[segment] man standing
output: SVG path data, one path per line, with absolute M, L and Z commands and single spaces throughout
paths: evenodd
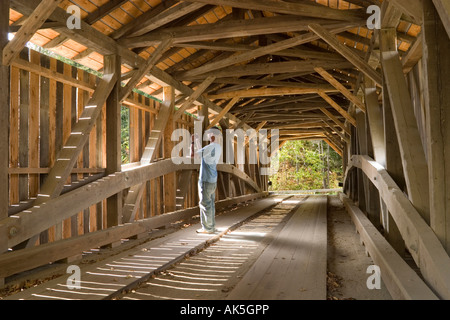
M 220 129 L 216 127 L 213 127 L 206 132 L 208 139 L 211 143 L 203 148 L 198 148 L 199 150 L 195 153 L 195 143 L 199 147 L 201 147 L 200 141 L 196 135 L 192 135 L 191 152 L 191 157 L 197 156 L 201 157 L 201 162 L 198 185 L 199 198 L 200 216 L 202 228 L 196 231 L 199 233 L 211 234 L 216 232 L 215 223 L 215 193 L 217 185 L 217 168 L 216 168 L 221 156 L 221 146 L 216 142 Z

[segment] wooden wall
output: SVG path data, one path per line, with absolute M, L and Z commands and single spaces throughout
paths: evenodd
M 24 49 L 19 58 L 11 68 L 10 146 L 9 191 L 9 216 L 28 208 L 39 192 L 40 187 L 53 164 L 58 153 L 71 133 L 71 128 L 78 120 L 84 107 L 94 90 L 98 80 L 97 76 L 63 62 L 30 49 Z M 130 163 L 123 166 L 131 166 L 140 160 L 156 118 L 160 106 L 160 102 L 133 92 L 123 105 L 129 108 Z M 68 180 L 66 190 L 77 186 L 80 181 L 91 181 L 104 175 L 106 164 L 106 122 L 105 105 L 88 141 L 79 157 L 71 176 Z M 41 234 L 39 243 L 45 243 L 80 235 L 106 228 L 106 199 Z M 136 218 L 148 218 L 162 213 L 164 203 L 163 176 L 147 182 Z M 193 118 L 184 114 L 176 124 L 177 128 L 185 128 L 189 130 L 193 125 Z M 189 190 L 183 206 L 196 206 L 196 188 L 195 188 Z M 195 173 L 191 178 L 193 182 L 196 178 Z M 161 153 L 155 158 L 162 158 Z

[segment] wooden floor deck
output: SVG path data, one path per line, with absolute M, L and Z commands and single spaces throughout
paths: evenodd
M 92 265 L 77 265 L 81 268 L 80 279 L 80 289 L 72 289 L 68 287 L 67 281 L 70 275 L 68 274 L 17 294 L 9 296 L 5 300 L 16 300 L 20 299 L 27 300 L 92 300 L 111 299 L 123 291 L 136 285 L 146 280 L 156 273 L 169 267 L 191 253 L 202 248 L 207 244 L 215 241 L 231 229 L 239 225 L 250 217 L 262 211 L 270 208 L 281 202 L 287 196 L 277 196 L 254 201 L 248 206 L 244 206 L 236 210 L 227 212 L 217 217 L 216 226 L 219 230 L 220 234 L 210 235 L 197 234 L 196 230 L 201 226 L 196 224 L 159 239 L 154 240 L 115 256 Z
M 327 195 L 324 196 L 308 196 L 295 203 L 283 224 L 279 224 L 275 232 L 266 237 L 264 248 L 254 262 L 240 280 L 230 291 L 226 298 L 233 300 L 326 300 L 327 232 Z M 199 235 L 194 231 L 200 226 L 196 224 L 159 239 L 154 240 L 92 265 L 80 265 L 80 288 L 69 288 L 68 274 L 17 294 L 7 297 L 8 300 L 22 299 L 27 300 L 92 300 L 111 299 L 119 296 L 125 291 L 147 281 L 158 272 L 165 270 L 176 263 L 181 261 L 188 255 L 223 237 L 232 237 L 233 241 L 237 241 L 236 235 L 224 235 L 229 231 L 256 214 L 283 202 L 289 196 L 277 196 L 254 201 L 249 206 L 245 206 L 217 217 L 217 227 L 221 232 L 215 235 Z
M 311 196 L 301 205 L 278 235 L 260 256 L 246 275 L 229 295 L 227 299 L 234 300 L 326 300 L 327 236 L 327 196 Z

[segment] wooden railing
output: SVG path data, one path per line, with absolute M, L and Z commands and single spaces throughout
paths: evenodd
M 409 251 L 420 270 L 427 283 L 438 295 L 441 299 L 450 299 L 450 258 L 439 240 L 431 228 L 425 221 L 411 202 L 390 176 L 388 172 L 379 164 L 368 156 L 358 156 L 356 155 L 351 157 L 346 173 L 346 183 L 349 171 L 356 168 L 361 169 L 364 173 L 376 187 L 398 227 L 401 234 Z M 346 184 L 343 189 L 346 190 Z
M 3 248 L 10 248 L 57 224 L 87 208 L 121 191 L 150 180 L 173 172 L 199 169 L 199 165 L 174 164 L 171 158 L 146 165 L 136 167 L 126 171 L 113 174 L 52 199 L 47 202 L 16 214 L 0 221 L 1 244 Z M 124 224 L 111 228 L 34 247 L 0 255 L 0 279 L 4 277 L 39 266 L 79 254 L 86 250 L 107 245 L 125 238 L 129 238 L 169 224 L 176 221 L 187 219 L 199 213 L 198 206 L 170 213 L 166 213 L 153 217 Z M 216 205 L 217 209 L 262 197 L 267 195 L 247 174 L 232 165 L 224 164 L 218 164 L 218 171 L 230 174 L 245 182 L 255 193 L 218 201 Z

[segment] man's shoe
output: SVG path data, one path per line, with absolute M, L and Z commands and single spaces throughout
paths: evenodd
M 195 231 L 200 234 L 211 234 L 215 232 L 211 231 L 208 231 L 204 229 L 199 229 Z

